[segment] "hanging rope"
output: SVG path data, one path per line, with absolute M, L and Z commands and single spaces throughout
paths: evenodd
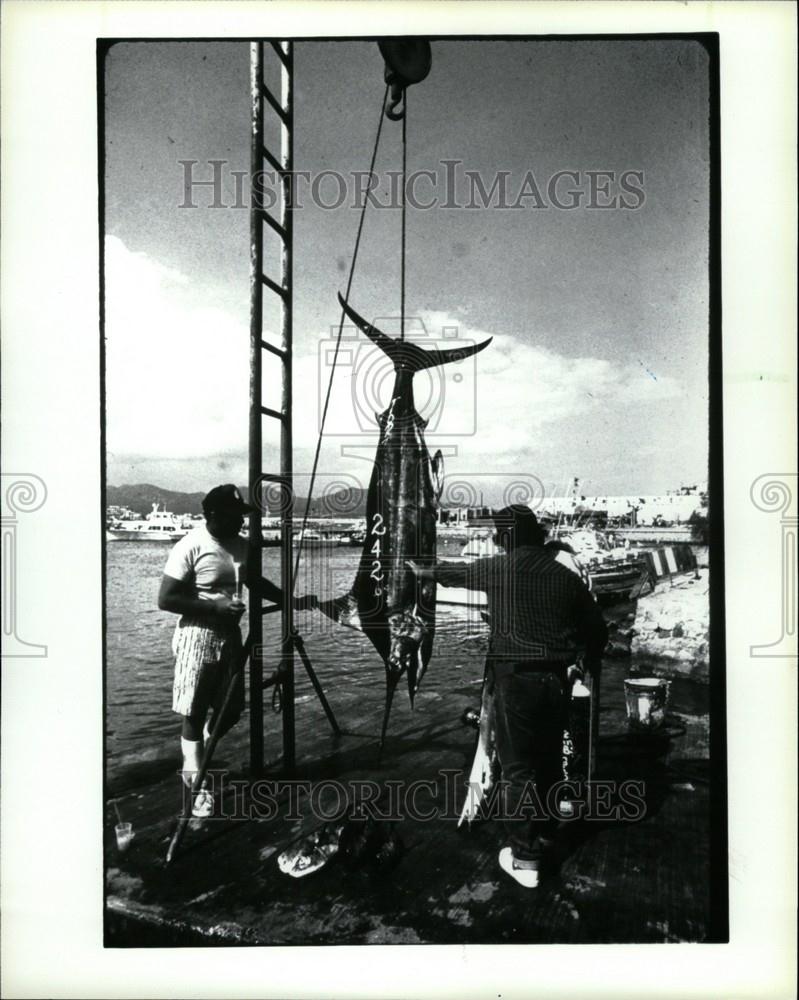
M 400 340 L 405 341 L 405 301 L 406 279 L 406 185 L 407 163 L 407 116 L 408 102 L 406 89 L 404 104 L 404 111 L 402 119 L 402 179 L 401 202 L 401 317 Z
M 329 406 L 334 376 L 344 325 L 345 313 L 342 308 L 331 369 L 326 393 L 311 475 L 308 494 L 304 511 L 292 577 L 291 590 L 292 596 L 295 589 L 300 559 L 304 542 L 304 536 L 312 500 L 325 424 Z M 362 206 L 344 299 L 348 302 L 355 270 L 368 200 L 368 193 Z M 389 88 L 387 84 L 381 104 L 380 115 L 368 173 L 370 180 L 374 170 L 384 118 L 384 114 Z M 403 168 L 403 191 L 404 189 L 404 166 Z M 404 249 L 403 251 L 403 270 L 404 268 Z

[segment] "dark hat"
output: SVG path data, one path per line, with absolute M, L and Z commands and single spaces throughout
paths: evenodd
M 546 530 L 541 527 L 535 514 L 530 508 L 522 504 L 513 504 L 492 512 L 492 518 L 497 529 L 511 531 L 516 540 L 517 544 L 540 544 L 546 536 Z
M 513 504 L 492 512 L 492 518 L 496 526 L 505 528 L 518 526 L 531 527 L 538 527 L 539 523 L 535 513 L 528 507 L 522 504 Z
M 202 502 L 202 508 L 205 515 L 212 513 L 233 513 L 244 514 L 254 510 L 252 506 L 245 503 L 238 488 L 233 484 L 225 484 L 213 488 L 204 498 Z

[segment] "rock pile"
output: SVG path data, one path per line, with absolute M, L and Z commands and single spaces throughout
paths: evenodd
M 659 583 L 653 592 L 638 600 L 631 647 L 632 656 L 639 660 L 653 659 L 652 674 L 669 677 L 678 676 L 704 683 L 708 682 L 709 577 L 707 568 L 699 569 L 699 576 L 685 574 Z

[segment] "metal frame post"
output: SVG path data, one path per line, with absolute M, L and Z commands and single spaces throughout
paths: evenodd
M 280 219 L 284 234 L 281 253 L 281 284 L 286 293 L 281 296 L 282 345 L 283 350 L 280 467 L 284 500 L 281 519 L 281 586 L 284 596 L 281 618 L 280 672 L 282 689 L 283 738 L 283 765 L 286 770 L 294 769 L 295 763 L 294 643 L 294 623 L 292 601 L 294 586 L 292 564 L 293 496 L 292 438 L 293 261 L 292 257 L 293 221 L 292 189 L 293 181 L 293 129 L 294 107 L 293 82 L 293 44 L 288 40 L 278 46 L 282 49 L 281 84 L 283 114 L 281 118 L 281 161 L 282 198 Z
M 280 582 L 284 597 L 281 613 L 281 629 L 278 670 L 266 684 L 280 683 L 283 724 L 283 766 L 288 771 L 295 766 L 294 644 L 292 544 L 293 514 L 292 429 L 292 356 L 293 324 L 292 265 L 293 213 L 293 56 L 291 41 L 270 43 L 281 64 L 281 100 L 276 99 L 263 80 L 265 43 L 251 42 L 250 58 L 251 126 L 250 289 L 250 378 L 249 463 L 250 497 L 256 509 L 250 516 L 249 531 L 251 569 L 249 597 L 251 653 L 250 662 L 250 762 L 253 775 L 261 774 L 264 764 L 263 691 L 265 686 L 263 660 L 262 589 L 259 585 L 263 573 L 262 484 L 267 481 L 280 483 L 281 507 Z M 280 472 L 278 476 L 263 474 L 262 421 L 264 415 L 280 421 Z M 262 361 L 264 349 L 281 358 L 281 408 L 263 406 Z M 281 348 L 263 340 L 263 286 L 280 297 Z M 279 222 L 265 210 L 260 179 L 265 159 L 280 174 L 282 195 Z M 263 272 L 263 226 L 266 222 L 281 239 L 280 281 L 275 281 Z M 264 145 L 265 100 L 278 117 L 281 125 L 281 151 L 279 161 Z
M 250 758 L 252 774 L 259 775 L 264 767 L 263 689 L 278 682 L 281 694 L 283 769 L 291 773 L 296 764 L 295 703 L 295 647 L 336 736 L 341 732 L 295 627 L 293 614 L 294 574 L 292 551 L 294 501 L 292 456 L 293 240 L 293 42 L 269 42 L 281 64 L 281 99 L 277 98 L 263 81 L 264 42 L 251 42 L 250 82 L 251 94 L 250 325 L 250 382 L 249 469 L 251 501 L 255 507 L 249 522 L 250 561 L 249 596 L 251 654 L 250 659 Z M 280 534 L 280 585 L 283 595 L 278 669 L 267 681 L 263 675 L 263 612 L 262 601 L 263 542 L 262 521 L 264 498 L 261 491 L 264 482 L 279 482 L 281 499 Z M 281 409 L 263 406 L 262 360 L 265 349 L 281 360 Z M 280 421 L 280 474 L 263 474 L 262 420 L 264 416 Z M 264 159 L 280 176 L 282 193 L 279 222 L 264 208 L 261 183 L 257 180 L 263 169 Z M 263 286 L 280 297 L 281 347 L 263 339 Z M 279 282 L 263 273 L 263 226 L 266 222 L 282 240 Z M 264 144 L 264 101 L 268 102 L 281 124 L 281 148 L 279 160 Z
M 255 508 L 249 518 L 248 588 L 251 649 L 249 669 L 250 743 L 250 771 L 256 777 L 263 771 L 264 757 L 263 704 L 263 630 L 260 585 L 263 568 L 262 512 L 259 505 L 262 468 L 262 335 L 263 266 L 262 201 L 260 190 L 254 179 L 262 169 L 263 127 L 263 99 L 261 90 L 263 57 L 263 43 L 253 42 L 250 47 L 251 147 L 250 273 L 250 368 L 249 391 L 249 499 Z

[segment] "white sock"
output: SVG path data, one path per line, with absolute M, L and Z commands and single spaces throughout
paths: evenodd
M 185 784 L 190 787 L 193 781 L 195 773 L 199 769 L 203 747 L 203 740 L 193 741 L 181 737 L 181 747 L 183 755 L 183 772 L 182 776 Z
M 203 730 L 203 738 L 205 742 L 209 742 L 211 734 L 210 725 L 210 719 L 205 724 Z

